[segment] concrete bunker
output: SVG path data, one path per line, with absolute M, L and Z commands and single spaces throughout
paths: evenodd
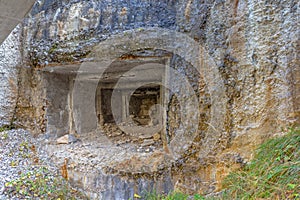
M 171 171 L 172 165 L 187 149 L 197 130 L 197 123 L 201 124 L 201 131 L 211 132 L 210 127 L 206 126 L 208 121 L 212 125 L 222 122 L 211 117 L 212 110 L 220 110 L 211 106 L 212 97 L 220 95 L 209 92 L 211 88 L 219 85 L 207 81 L 204 76 L 200 76 L 193 59 L 184 55 L 187 51 L 172 53 L 156 48 L 144 48 L 134 47 L 135 51 L 129 51 L 125 49 L 118 50 L 105 47 L 112 45 L 111 41 L 105 41 L 96 49 L 97 57 L 101 55 L 100 60 L 96 59 L 94 63 L 84 63 L 84 66 L 76 65 L 48 67 L 43 69 L 47 84 L 52 83 L 52 87 L 47 86 L 47 99 L 49 103 L 46 114 L 48 119 L 54 115 L 65 116 L 67 125 L 56 128 L 59 120 L 47 120 L 47 132 L 56 135 L 73 132 L 77 132 L 83 144 L 75 144 L 75 150 L 62 152 L 58 149 L 65 150 L 69 147 L 53 145 L 47 145 L 47 149 L 54 155 L 54 161 L 59 162 L 66 156 L 71 157 L 76 168 L 70 170 L 70 179 L 95 195 L 94 191 L 101 196 L 114 195 L 119 188 L 123 188 L 122 183 L 131 188 L 139 187 L 137 193 L 147 190 L 154 190 L 167 192 L 173 189 L 174 183 Z M 189 89 L 194 90 L 194 96 L 199 100 L 200 122 L 197 117 L 197 109 L 188 103 L 181 103 L 189 100 L 189 96 L 181 92 Z M 152 119 L 149 110 L 160 110 L 161 123 L 151 123 Z M 66 103 L 59 103 L 55 106 L 53 95 L 48 95 L 57 90 L 62 91 L 57 94 Z M 106 57 L 112 58 L 113 62 L 103 69 L 98 63 L 104 61 Z M 180 74 L 187 79 L 190 88 L 186 87 L 177 74 Z M 107 185 L 107 180 L 111 178 L 118 179 L 113 186 Z M 154 70 L 154 76 L 149 76 L 149 72 L 153 72 L 153 65 L 165 66 Z M 81 90 L 80 95 L 74 96 L 74 90 L 77 86 Z M 100 97 L 106 93 L 112 98 L 107 101 Z M 83 159 L 86 151 L 90 152 L 91 159 Z M 216 76 L 213 72 L 213 68 L 209 68 L 208 76 Z M 58 88 L 61 81 L 66 89 Z M 138 66 L 143 66 L 140 71 L 133 69 Z M 141 73 L 137 76 L 133 76 L 132 71 Z M 169 156 L 168 149 L 169 147 L 174 155 Z M 203 65 L 202 72 L 206 70 L 208 66 Z M 144 100 L 144 107 L 142 100 L 138 100 L 138 95 Z M 92 185 L 96 181 L 104 184 Z M 112 115 L 108 113 L 106 109 L 112 110 Z M 178 73 L 169 75 L 172 70 Z M 114 39 L 114 44 L 118 45 L 118 41 Z M 120 182 L 119 177 L 126 178 Z M 105 110 L 100 106 L 106 106 Z M 198 134 L 199 139 L 203 136 Z M 130 81 L 135 78 L 139 80 Z M 217 107 L 222 104 L 215 104 Z M 124 44 L 120 47 L 128 46 Z
M 109 138 L 113 143 L 120 144 L 124 144 L 130 142 L 138 146 L 149 146 L 153 145 L 157 148 L 162 148 L 164 142 L 166 146 L 177 134 L 181 134 L 189 127 L 191 132 L 195 129 L 194 125 L 183 124 L 181 119 L 188 116 L 192 111 L 190 105 L 185 103 L 188 89 L 183 83 L 184 81 L 180 77 L 187 79 L 193 94 L 200 98 L 199 87 L 200 75 L 189 63 L 185 61 L 179 56 L 168 52 L 164 50 L 151 50 L 148 49 L 135 51 L 122 55 L 103 70 L 97 62 L 88 64 L 84 69 L 78 65 L 72 65 L 48 67 L 44 68 L 43 72 L 47 90 L 47 98 L 48 106 L 46 111 L 47 125 L 47 133 L 58 137 L 68 133 L 76 133 L 80 135 L 91 132 L 100 132 Z M 209 120 L 209 107 L 203 112 L 204 120 Z M 82 94 L 75 96 L 76 88 L 73 87 L 78 87 Z M 206 100 L 206 104 L 210 102 Z
M 103 133 L 112 141 L 117 144 L 126 143 L 130 141 L 137 145 L 146 146 L 152 145 L 158 148 L 162 148 L 162 143 L 161 139 L 167 134 L 167 113 L 169 97 L 169 89 L 165 86 L 169 84 L 168 71 L 170 67 L 170 54 L 165 52 L 160 55 L 144 55 L 146 52 L 139 52 L 131 56 L 125 55 L 114 61 L 99 77 L 95 71 L 80 71 L 78 65 L 72 65 L 49 67 L 43 68 L 43 76 L 45 80 L 48 107 L 46 111 L 47 125 L 47 133 L 51 135 L 61 136 L 67 133 L 76 133 L 80 135 L 91 132 L 99 132 Z M 79 81 L 86 87 L 84 91 L 90 90 L 89 85 L 97 85 L 95 92 L 94 101 L 89 101 L 88 97 L 84 95 L 76 102 L 82 102 L 79 109 L 74 102 L 74 86 L 76 81 Z M 85 120 L 78 116 L 78 110 L 86 114 Z M 80 80 L 78 80 L 78 72 L 80 75 Z M 156 134 L 155 141 L 152 137 Z
M 77 168 L 69 171 L 70 179 L 81 187 L 86 188 L 95 188 L 91 185 L 80 185 L 84 183 L 92 185 L 93 181 L 86 181 L 87 176 L 80 171 L 90 174 L 89 178 L 93 180 L 97 177 L 106 184 L 107 176 L 114 174 L 129 177 L 142 175 L 147 178 L 130 179 L 131 181 L 144 184 L 140 190 L 150 190 L 154 188 L 158 191 L 168 191 L 173 189 L 174 184 L 170 181 L 171 173 L 171 167 L 174 162 L 170 156 L 165 156 L 170 152 L 169 147 L 180 150 L 182 144 L 187 143 L 190 138 L 186 137 L 184 131 L 192 132 L 195 128 L 194 123 L 184 124 L 184 117 L 190 119 L 188 115 L 194 111 L 186 101 L 189 97 L 185 91 L 189 91 L 180 76 L 184 77 L 193 90 L 193 94 L 198 98 L 203 130 L 207 129 L 204 124 L 210 119 L 210 96 L 207 90 L 206 85 L 199 73 L 186 61 L 178 55 L 162 50 L 151 50 L 147 49 L 135 51 L 122 55 L 102 71 L 99 67 L 99 63 L 89 63 L 83 67 L 75 65 L 48 67 L 43 69 L 47 92 L 47 100 L 49 104 L 47 110 L 47 133 L 58 136 L 68 133 L 78 133 L 83 144 L 77 143 L 70 154 L 63 146 L 47 145 L 48 151 L 53 152 L 58 163 L 66 156 L 71 157 Z M 114 194 L 113 190 L 104 184 L 102 189 L 107 193 Z M 83 159 L 87 150 L 92 157 L 92 161 Z M 76 97 L 74 93 L 76 86 L 82 92 Z M 94 168 L 100 169 L 102 174 L 95 175 Z M 159 184 L 166 184 L 162 188 Z M 183 137 L 188 139 L 184 142 Z M 85 166 L 81 170 L 80 166 Z

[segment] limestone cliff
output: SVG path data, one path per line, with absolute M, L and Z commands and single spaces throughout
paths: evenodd
M 298 58 L 299 48 L 298 22 L 299 3 L 294 0 L 269 1 L 251 0 L 244 1 L 234 0 L 166 0 L 158 1 L 144 0 L 140 1 L 130 0 L 83 1 L 77 0 L 60 1 L 42 0 L 36 2 L 28 18 L 24 21 L 22 29 L 22 52 L 17 48 L 14 59 L 18 63 L 23 63 L 18 76 L 18 87 L 10 87 L 10 80 L 3 81 L 5 90 L 10 91 L 11 102 L 1 101 L 0 124 L 8 123 L 12 120 L 12 116 L 16 116 L 16 123 L 33 130 L 36 134 L 45 133 L 60 135 L 77 126 L 69 114 L 74 111 L 68 103 L 70 99 L 68 95 L 71 89 L 70 82 L 74 77 L 70 69 L 83 63 L 95 61 L 98 55 L 116 58 L 159 57 L 170 56 L 170 66 L 188 78 L 188 82 L 192 85 L 200 103 L 198 133 L 187 148 L 167 171 L 171 186 L 190 193 L 210 193 L 220 189 L 220 181 L 230 171 L 241 166 L 251 158 L 254 148 L 267 138 L 280 134 L 283 128 L 299 123 L 300 103 L 300 71 Z M 176 110 L 180 107 L 175 100 L 171 100 L 168 115 L 168 130 L 181 129 L 176 124 L 179 117 Z M 17 70 L 15 62 L 11 64 L 12 56 L 9 60 L 0 60 L 0 73 L 7 74 L 7 64 L 14 72 L 12 81 L 16 86 Z M 189 51 L 193 52 L 192 45 L 199 49 L 199 53 L 196 57 L 200 60 L 205 60 L 205 64 L 199 64 L 200 74 L 192 70 L 193 58 Z M 173 44 L 174 51 L 153 48 Z M 158 32 L 152 31 L 164 29 L 176 35 L 164 38 L 165 31 Z M 109 45 L 109 41 L 118 41 L 120 46 Z M 194 124 L 189 124 L 184 131 L 193 130 Z M 9 45 L 12 39 L 8 38 L 2 46 Z M 173 80 L 174 88 L 183 88 Z M 0 97 L 8 94 L 1 88 Z M 57 69 L 58 75 L 47 75 Z M 181 51 L 185 51 L 186 57 L 180 55 Z M 178 36 L 183 33 L 188 39 Z M 117 166 L 114 173 L 121 171 Z M 14 51 L 4 47 L 5 51 Z M 147 30 L 152 30 L 146 35 Z M 17 59 L 22 55 L 22 60 Z

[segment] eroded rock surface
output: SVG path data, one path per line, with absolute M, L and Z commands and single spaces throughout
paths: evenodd
M 146 0 L 140 1 L 82 1 L 78 0 L 62 1 L 43 0 L 37 2 L 23 25 L 22 51 L 18 50 L 11 55 L 22 55 L 22 66 L 19 71 L 19 75 L 13 76 L 13 83 L 19 78 L 16 94 L 6 80 L 3 85 L 13 100 L 0 102 L 2 113 L 10 113 L 0 119 L 0 124 L 8 123 L 15 115 L 15 123 L 30 129 L 35 133 L 55 140 L 66 134 L 78 134 L 81 141 L 71 144 L 58 146 L 50 142 L 47 146 L 56 163 L 62 162 L 66 157 L 71 160 L 69 166 L 73 181 L 87 189 L 90 194 L 96 198 L 125 198 L 144 189 L 161 188 L 165 191 L 176 188 L 184 192 L 205 194 L 220 190 L 222 178 L 231 171 L 244 165 L 251 157 L 256 146 L 268 138 L 281 133 L 281 129 L 299 123 L 300 69 L 297 60 L 298 49 L 297 20 L 297 1 L 287 0 L 264 2 L 258 0 L 238 1 L 200 1 L 173 1 L 167 0 L 156 2 Z M 137 83 L 154 77 L 156 86 L 151 86 L 137 90 L 134 105 L 130 103 L 130 99 L 123 94 L 117 98 L 111 98 L 112 90 L 119 80 L 125 77 L 139 77 Z M 145 73 L 138 76 L 138 72 L 130 73 L 134 67 L 151 63 L 160 66 L 168 66 L 169 72 L 164 68 L 155 76 L 149 76 L 155 73 Z M 160 137 L 154 136 L 160 131 L 155 131 L 149 136 L 146 132 L 147 125 L 158 125 L 160 121 L 163 128 Z M 11 60 L 5 60 L 0 63 L 0 70 L 6 77 L 8 64 L 15 73 L 17 64 L 10 64 Z M 156 120 L 146 116 L 154 110 L 163 109 L 162 119 Z M 143 125 L 134 137 L 124 133 L 136 124 Z M 101 71 L 97 66 L 106 61 L 112 61 L 106 71 Z M 170 85 L 171 92 L 161 87 L 157 87 L 158 82 Z M 151 91 L 156 87 L 156 95 L 147 97 L 143 92 Z M 84 92 L 74 98 L 74 87 Z M 160 103 L 161 107 L 149 110 L 154 103 Z M 197 110 L 192 105 L 191 98 L 198 102 Z M 108 102 L 112 99 L 117 102 L 112 107 Z M 142 95 L 146 99 L 144 103 L 137 98 Z M 117 117 L 112 117 L 114 107 Z M 191 87 L 185 87 L 183 79 Z M 120 93 L 128 89 L 124 85 Z M 179 76 L 170 75 L 172 70 Z M 129 105 L 129 110 L 123 109 L 125 105 Z M 99 71 L 103 72 L 103 76 L 99 78 Z M 163 73 L 168 79 L 160 78 Z M 104 131 L 97 132 L 101 126 Z M 99 84 L 92 80 L 101 80 Z M 119 129 L 113 127 L 119 123 Z M 113 123 L 103 127 L 105 123 Z
M 21 32 L 21 27 L 19 24 L 14 30 L 8 37 L 0 46 L 0 105 L 0 126 L 12 124 L 15 113 L 16 104 L 18 97 L 18 68 L 21 64 L 21 52 L 20 48 L 21 48 L 20 36 Z
M 91 199 L 128 199 L 133 197 L 134 193 L 142 194 L 146 192 L 154 189 L 159 192 L 166 193 L 173 189 L 173 185 L 171 177 L 171 173 L 172 160 L 166 156 L 162 148 L 158 148 L 154 146 L 154 142 L 146 146 L 141 145 L 141 148 L 131 140 L 127 140 L 123 143 L 115 144 L 102 131 L 98 131 L 82 135 L 77 142 L 68 144 L 59 144 L 52 138 L 46 139 L 41 135 L 40 139 L 46 141 L 43 150 L 47 152 L 55 163 L 61 166 L 67 158 L 68 164 L 68 176 L 70 181 L 78 187 L 83 188 Z M 124 139 L 119 139 L 119 141 L 124 141 Z M 140 151 L 142 147 L 145 151 Z M 151 152 L 146 150 L 151 148 Z

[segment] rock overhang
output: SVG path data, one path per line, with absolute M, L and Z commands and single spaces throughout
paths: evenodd
M 5 0 L 1 0 L 0 3 L 0 45 L 5 39 L 18 24 L 22 23 L 23 19 L 25 16 L 31 9 L 35 2 L 35 0 L 11 0 L 7 1 Z

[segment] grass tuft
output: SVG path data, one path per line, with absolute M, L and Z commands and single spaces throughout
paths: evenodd
M 261 198 L 268 199 L 300 199 L 300 128 L 296 129 L 293 129 L 285 136 L 278 138 L 272 139 L 264 143 L 259 147 L 253 160 L 242 170 L 229 174 L 225 179 L 223 183 L 225 190 L 224 197 L 229 197 L 232 199 L 257 199 Z
M 168 194 L 168 195 L 159 194 L 158 195 L 156 191 L 151 191 L 153 192 L 146 193 L 143 198 L 143 199 L 150 200 L 187 200 L 189 196 L 189 195 L 184 194 L 179 191 L 175 191 Z

